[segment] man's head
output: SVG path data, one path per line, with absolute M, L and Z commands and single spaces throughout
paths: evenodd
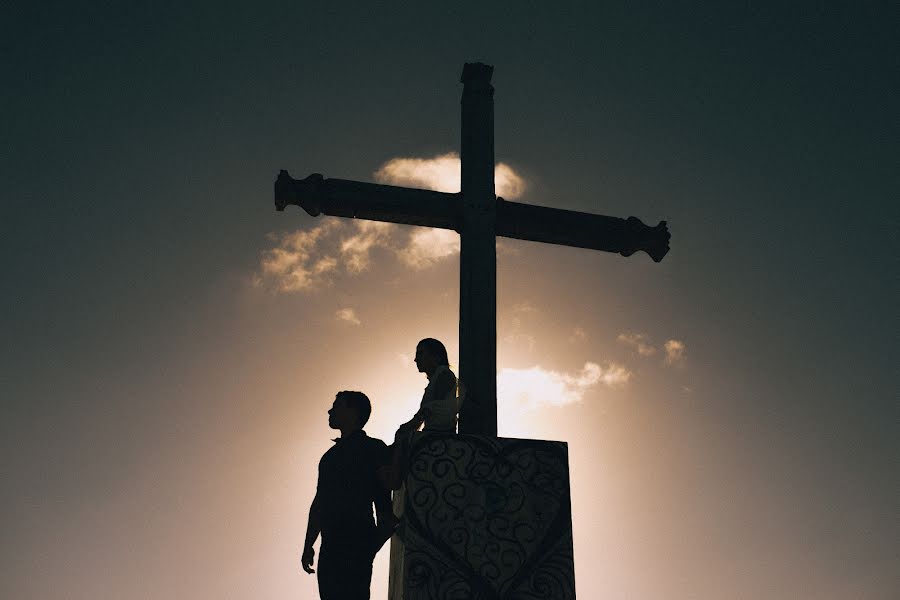
M 371 413 L 371 404 L 368 398 L 364 393 L 357 391 L 342 391 L 337 393 L 332 408 L 328 410 L 329 420 L 329 427 L 343 431 L 361 429 L 367 422 Z

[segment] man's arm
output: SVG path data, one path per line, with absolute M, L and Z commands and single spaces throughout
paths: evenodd
M 391 496 L 390 491 L 380 484 L 380 471 L 391 462 L 392 454 L 384 443 L 379 441 L 376 463 L 376 480 L 373 500 L 377 520 L 375 546 L 373 550 L 373 554 L 377 553 L 383 545 L 391 536 L 397 527 L 398 521 L 392 510 Z
M 399 523 L 399 521 L 389 510 L 389 515 L 386 519 L 384 527 L 380 525 L 376 530 L 376 538 L 374 546 L 372 550 L 373 555 L 377 554 L 384 545 L 392 536 L 396 530 Z M 379 515 L 379 522 L 381 521 L 381 517 Z
M 382 489 L 375 498 L 375 508 L 377 521 L 375 545 L 373 549 L 373 554 L 377 554 L 386 541 L 391 537 L 396 529 L 399 522 L 392 510 L 390 495 L 390 491 Z
M 301 563 L 304 571 L 311 574 L 316 572 L 312 568 L 315 552 L 313 546 L 321 531 L 320 518 L 320 506 L 317 494 L 310 507 L 308 519 L 308 523 Z

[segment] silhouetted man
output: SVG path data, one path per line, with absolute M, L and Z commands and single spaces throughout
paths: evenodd
M 390 494 L 378 480 L 376 471 L 389 460 L 385 443 L 380 440 L 368 437 L 362 429 L 371 414 L 371 404 L 366 394 L 354 391 L 343 391 L 338 393 L 329 412 L 329 427 L 341 430 L 341 435 L 320 460 L 316 495 L 310 508 L 308 525 L 302 558 L 303 569 L 308 573 L 316 573 L 312 568 L 314 557 L 313 545 L 320 532 L 322 536 L 317 576 L 321 600 L 369 600 L 373 557 L 393 532 L 395 519 L 391 511 Z M 373 518 L 373 503 L 378 516 L 378 527 Z

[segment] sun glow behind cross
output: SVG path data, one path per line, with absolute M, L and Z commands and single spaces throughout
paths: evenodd
M 583 402 L 586 396 L 600 388 L 620 389 L 627 385 L 633 374 L 624 366 L 613 363 L 606 367 L 587 362 L 580 372 L 562 373 L 536 366 L 526 369 L 501 368 L 498 374 L 498 434 L 502 437 L 534 437 L 534 419 L 542 419 L 552 411 L 566 406 Z M 398 425 L 408 420 L 417 410 L 427 381 L 423 374 L 416 374 L 414 366 L 408 365 L 401 375 L 396 371 L 389 371 L 382 374 L 372 373 L 355 381 L 355 385 L 366 390 L 377 407 L 367 428 L 371 433 L 390 442 Z M 460 400 L 464 402 L 464 386 L 460 391 Z
M 329 289 L 341 289 L 337 305 L 329 305 L 328 320 L 342 338 L 381 340 L 369 348 L 365 360 L 347 355 L 354 368 L 331 373 L 323 399 L 340 389 L 363 390 L 372 400 L 373 413 L 365 428 L 369 435 L 391 443 L 398 427 L 418 410 L 427 380 L 413 365 L 411 352 L 417 339 L 427 335 L 443 340 L 449 352 L 452 370 L 459 376 L 455 303 L 447 300 L 457 296 L 455 266 L 460 249 L 459 236 L 455 231 L 360 220 L 346 222 L 326 218 L 294 232 L 269 235 L 273 246 L 263 252 L 254 285 L 278 294 L 319 294 L 319 300 L 333 296 Z M 684 345 L 667 344 L 665 355 L 676 357 L 662 363 L 663 352 L 647 334 L 633 333 L 606 340 L 598 339 L 584 321 L 565 323 L 563 328 L 549 327 L 540 303 L 526 296 L 512 306 L 497 305 L 508 334 L 497 338 L 504 347 L 497 373 L 497 435 L 504 438 L 570 440 L 579 427 L 605 416 L 614 398 L 628 397 L 639 363 L 652 362 L 670 367 L 683 360 Z M 460 165 L 458 154 L 451 153 L 428 158 L 393 158 L 372 174 L 379 183 L 454 193 L 459 191 Z M 495 167 L 495 193 L 512 199 L 522 195 L 526 182 L 502 162 Z M 373 579 L 374 595 L 386 596 L 386 577 Z M 376 573 L 387 573 L 387 552 L 381 552 L 376 560 Z M 591 497 L 592 483 L 573 490 L 574 496 Z M 333 437 L 324 424 L 316 423 L 317 435 Z M 364 295 L 353 285 L 375 282 Z M 308 485 L 297 491 L 298 495 L 309 492 Z M 573 469 L 580 455 L 573 452 Z M 393 273 L 387 281 L 381 275 Z
M 633 375 L 625 366 L 610 362 L 606 367 L 588 361 L 579 372 L 573 374 L 556 372 L 537 366 L 525 369 L 502 368 L 498 374 L 497 388 L 498 402 L 498 433 L 505 437 L 528 437 L 534 435 L 528 422 L 547 409 L 581 402 L 588 391 L 599 385 L 618 388 L 627 384 Z

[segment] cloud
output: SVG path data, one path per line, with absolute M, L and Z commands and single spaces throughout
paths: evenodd
M 275 247 L 265 250 L 262 255 L 260 265 L 260 272 L 254 280 L 257 285 L 271 284 L 276 291 L 285 292 L 307 291 L 318 288 L 330 282 L 329 275 L 335 271 L 338 265 L 336 257 L 326 251 L 326 241 L 339 225 L 334 221 L 329 220 L 308 231 L 300 230 L 285 234 L 270 234 L 269 239 L 275 242 Z
M 511 315 L 511 319 L 510 323 L 513 333 L 521 333 L 523 322 L 523 318 L 528 318 L 528 316 L 539 312 L 537 308 L 527 300 L 513 305 L 510 311 Z
M 498 258 L 505 256 L 517 256 L 521 255 L 522 251 L 519 240 L 509 239 L 500 237 L 496 237 L 496 249 Z
M 640 355 L 646 357 L 655 355 L 658 348 L 651 343 L 647 335 L 640 333 L 622 333 L 617 336 L 617 340 L 633 349 Z M 669 339 L 663 344 L 661 349 L 664 353 L 664 357 L 663 364 L 667 366 L 683 366 L 686 358 L 685 353 L 686 348 L 684 342 L 674 339 Z
M 526 349 L 529 351 L 533 351 L 536 347 L 537 341 L 535 337 L 529 334 L 517 332 L 503 337 L 503 341 L 510 346 L 519 350 Z
M 354 309 L 350 308 L 345 308 L 335 311 L 335 318 L 353 325 L 357 326 L 361 324 L 361 322 L 357 316 Z
M 398 251 L 400 258 L 409 266 L 417 270 L 423 269 L 431 266 L 439 260 L 460 253 L 460 237 L 456 232 L 448 230 L 429 228 L 417 228 L 410 235 L 407 245 Z
M 538 366 L 527 369 L 502 369 L 498 375 L 498 401 L 506 406 L 518 409 L 531 410 L 546 406 L 561 406 L 581 402 L 586 392 L 599 385 L 609 387 L 622 387 L 632 378 L 632 373 L 622 365 L 610 362 L 605 367 L 593 362 L 586 362 L 583 368 L 575 374 L 563 373 L 544 369 Z
M 512 310 L 513 314 L 524 314 L 535 313 L 539 312 L 537 307 L 531 302 L 526 300 L 513 305 Z
M 670 339 L 665 342 L 664 347 L 666 355 L 664 362 L 667 366 L 682 366 L 686 360 L 685 353 L 686 348 L 684 343 L 678 340 Z
M 429 158 L 401 157 L 391 159 L 383 164 L 373 175 L 377 182 L 393 185 L 423 188 L 442 192 L 455 193 L 460 192 L 460 175 L 461 171 L 459 154 L 451 152 Z M 527 188 L 525 180 L 508 165 L 504 163 L 497 163 L 495 167 L 495 194 L 508 199 L 519 198 Z
M 311 292 L 331 284 L 333 276 L 339 273 L 355 275 L 370 269 L 373 250 L 386 249 L 413 270 L 427 269 L 445 259 L 460 254 L 460 238 L 456 231 L 417 227 L 410 230 L 388 223 L 373 221 L 330 218 L 309 229 L 268 236 L 275 245 L 263 251 L 258 272 L 253 280 L 255 285 L 265 287 L 281 293 Z M 396 185 L 416 186 L 447 192 L 459 192 L 460 163 L 458 154 L 450 153 L 430 158 L 393 158 L 373 174 L 378 182 Z M 506 164 L 498 163 L 495 170 L 495 180 L 498 194 L 511 198 L 519 197 L 525 188 L 525 180 Z
M 583 341 L 587 339 L 587 333 L 583 328 L 579 327 L 575 327 L 572 332 L 569 338 L 569 342 L 572 343 Z
M 509 310 L 509 322 L 508 327 L 503 327 L 510 332 L 502 338 L 503 342 L 519 351 L 526 349 L 530 351 L 534 349 L 536 345 L 536 338 L 523 325 L 523 321 L 528 321 L 532 315 L 536 314 L 540 311 L 529 301 L 525 300 L 512 305 Z
M 500 196 L 506 199 L 514 199 L 520 197 L 525 191 L 527 186 L 525 180 L 510 167 L 504 163 L 498 163 L 495 167 L 495 193 Z
M 274 245 L 262 252 L 258 271 L 253 280 L 254 284 L 280 293 L 313 292 L 331 284 L 336 274 L 358 275 L 372 267 L 373 252 L 379 249 L 386 250 L 412 269 L 419 270 L 433 266 L 444 259 L 459 254 L 459 237 L 457 232 L 427 228 L 416 228 L 411 232 L 393 224 L 362 220 L 343 220 L 328 217 L 311 229 L 267 236 Z
M 452 152 L 430 158 L 423 158 L 403 157 L 393 158 L 384 163 L 374 174 L 374 179 L 380 183 L 400 186 L 421 188 L 450 193 L 458 193 L 460 189 L 460 160 L 458 154 Z
M 370 262 L 370 252 L 373 248 L 382 247 L 389 247 L 393 245 L 393 241 L 391 235 L 396 227 L 390 223 L 362 220 L 354 220 L 354 224 L 356 232 L 342 240 L 340 246 L 340 253 L 345 262 L 347 271 L 354 274 L 358 274 L 368 269 Z
M 638 333 L 623 333 L 618 335 L 617 340 L 618 341 L 628 346 L 642 356 L 651 356 L 655 354 L 657 350 L 649 341 L 649 337 L 644 334 Z

